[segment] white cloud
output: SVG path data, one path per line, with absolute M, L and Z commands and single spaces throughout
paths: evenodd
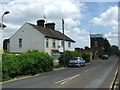
M 78 28 L 75 28 L 71 30 L 66 30 L 65 33 L 66 34 L 71 37 L 75 40 L 76 40 L 76 47 L 79 47 L 80 45 L 81 48 L 86 46 L 90 46 L 89 43 L 90 45 L 90 41 L 89 32 L 86 30 Z
M 101 13 L 99 17 L 94 17 L 92 21 L 91 22 L 97 25 L 105 26 L 112 25 L 117 25 L 118 15 L 118 7 L 116 6 L 112 7 L 111 7 L 105 12 L 102 13 L 102 15 Z
M 86 5 L 85 7 L 84 3 L 80 3 L 80 0 L 46 0 L 26 0 L 28 1 L 22 0 L 14 0 L 10 1 L 8 0 L 7 3 L 8 4 L 0 4 L 0 11 L 3 12 L 7 10 L 11 11 L 10 12 L 10 14 L 5 16 L 4 18 L 4 22 L 7 26 L 6 30 L 5 31 L 5 35 L 6 37 L 10 37 L 10 35 L 11 35 L 16 31 L 26 22 L 28 22 L 36 24 L 36 20 L 45 18 L 44 17 L 45 14 L 48 23 L 49 22 L 55 22 L 56 24 L 56 30 L 61 30 L 61 20 L 64 19 L 65 21 L 65 30 L 66 34 L 72 38 L 72 39 L 76 41 L 76 46 L 79 46 L 84 47 L 84 45 L 89 45 L 88 41 L 85 40 L 89 40 L 89 39 L 86 34 L 87 31 L 86 30 L 82 30 L 76 27 L 80 26 L 80 20 L 83 16 L 81 12 L 81 11 L 85 10 Z M 2 13 L 0 14 L 1 16 L 2 14 Z
M 65 21 L 65 26 L 68 27 L 75 27 L 79 25 L 80 25 L 80 21 L 79 20 L 75 20 L 71 18 L 66 18 Z
M 80 7 L 84 6 L 83 5 L 82 3 L 78 3 L 79 0 L 75 2 L 74 0 L 54 0 L 56 1 L 50 0 L 29 0 L 25 1 L 23 0 L 17 1 L 19 0 L 15 0 L 10 2 L 6 5 L 2 5 L 3 8 L 5 8 L 0 11 L 4 12 L 5 10 L 9 10 L 11 12 L 8 18 L 7 16 L 5 21 L 7 21 L 9 23 L 17 24 L 19 25 L 24 22 L 29 21 L 35 21 L 36 19 L 43 18 L 44 14 L 45 14 L 47 19 L 49 20 L 53 20 L 65 18 L 69 18 L 73 19 L 80 18 L 81 16 L 80 11 Z
M 107 37 L 111 44 L 115 44 L 118 45 L 118 7 L 116 6 L 112 6 L 114 7 L 107 8 L 109 9 L 101 14 L 100 15 L 99 17 L 94 17 L 91 22 L 96 25 L 106 27 L 111 27 L 111 29 L 109 33 L 105 34 L 106 38 Z

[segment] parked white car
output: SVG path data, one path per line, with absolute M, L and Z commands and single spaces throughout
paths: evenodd
M 75 57 L 71 59 L 70 58 L 68 65 L 69 66 L 78 66 L 79 67 L 87 65 L 86 64 L 86 63 L 84 59 L 80 57 Z
M 102 60 L 110 58 L 107 56 L 109 55 L 103 55 L 102 58 Z

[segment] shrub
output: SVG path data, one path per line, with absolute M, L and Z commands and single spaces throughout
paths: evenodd
M 61 65 L 64 65 L 64 59 L 65 61 L 65 65 L 69 66 L 68 65 L 68 63 L 70 59 L 74 57 L 78 57 L 81 56 L 80 52 L 74 51 L 66 51 L 64 52 L 60 55 L 59 62 Z
M 2 70 L 3 76 L 2 74 L 3 81 L 8 80 L 11 78 L 22 75 L 32 74 L 33 75 L 38 73 L 45 72 L 53 70 L 53 59 L 47 54 L 43 52 L 40 52 L 35 50 L 33 51 L 28 51 L 28 52 L 17 55 L 9 54 L 5 54 L 3 55 L 2 66 Z
M 2 63 L 2 72 L 3 76 L 2 74 L 3 81 L 6 80 L 7 80 L 18 75 L 20 72 L 19 62 L 18 61 L 16 55 L 8 54 L 3 54 Z
M 84 53 L 82 53 L 82 57 L 86 62 L 90 62 L 90 54 Z
M 20 54 L 22 55 L 18 56 L 18 61 L 21 63 L 19 64 L 20 70 L 20 75 L 24 75 L 31 74 L 32 71 L 34 67 L 33 66 L 35 62 L 34 61 L 30 56 L 28 53 L 23 53 L 25 54 Z
M 53 69 L 53 59 L 47 54 L 43 52 L 40 52 L 35 50 L 33 51 L 28 51 L 27 53 L 23 53 L 19 56 L 19 60 L 21 63 L 21 67 L 22 65 L 21 69 L 23 73 L 21 74 L 31 74 L 35 75 L 33 74 L 44 72 L 49 71 Z
M 65 65 L 68 66 L 68 63 L 71 58 L 76 57 L 82 57 L 86 62 L 90 62 L 90 54 L 82 53 L 75 51 L 66 51 L 60 55 L 59 61 L 60 65 L 64 65 L 64 59 L 65 61 Z

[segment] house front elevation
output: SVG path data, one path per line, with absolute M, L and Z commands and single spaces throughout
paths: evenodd
M 75 45 L 74 46 L 75 42 L 75 41 L 70 38 L 62 33 L 58 31 L 55 30 L 55 23 L 49 23 L 43 24 L 46 22 L 43 20 L 38 20 L 36 25 L 29 23 L 25 23 L 15 34 L 10 37 L 7 43 L 7 47 L 6 47 L 8 52 L 13 53 L 18 53 L 25 52 L 29 50 L 37 50 L 45 52 L 54 57 L 54 58 L 58 58 L 58 55 L 60 55 L 60 52 L 63 52 L 63 36 L 65 39 L 65 50 L 74 51 Z

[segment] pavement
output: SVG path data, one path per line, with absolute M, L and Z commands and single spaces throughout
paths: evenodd
M 15 77 L 15 78 L 7 81 L 1 82 L 0 81 L 0 85 L 2 83 L 6 83 L 19 80 L 25 79 L 38 76 L 46 73 L 50 73 L 48 72 L 43 72 L 45 73 L 41 73 L 33 75 L 27 75 Z M 62 69 L 66 69 L 68 67 L 61 67 L 59 68 L 54 68 L 53 71 L 62 70 Z M 52 72 L 51 70 L 50 72 Z

